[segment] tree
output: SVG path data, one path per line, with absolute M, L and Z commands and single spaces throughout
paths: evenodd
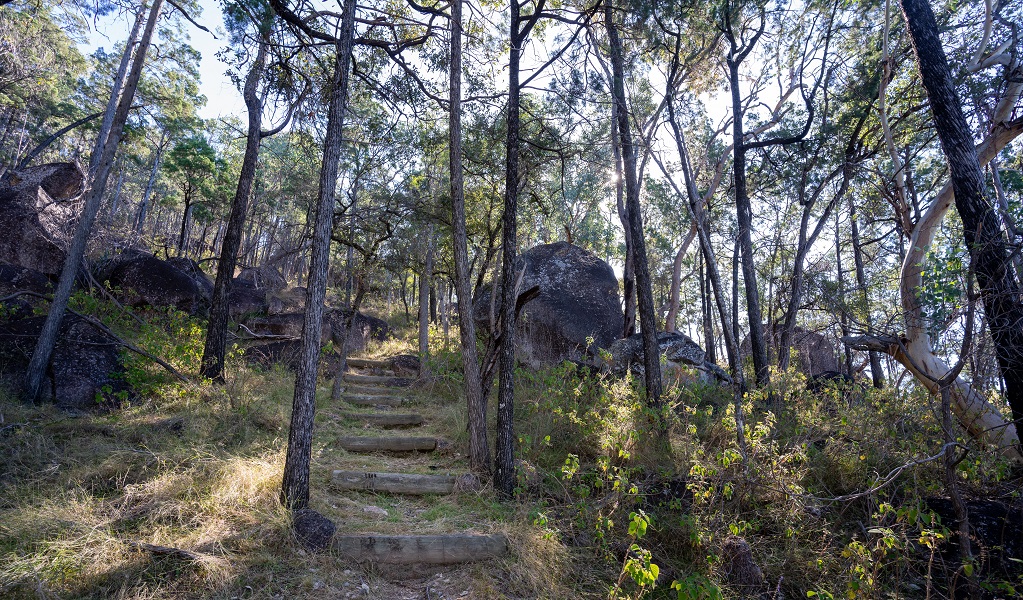
M 183 256 L 188 253 L 188 232 L 194 210 L 198 204 L 213 198 L 217 174 L 223 171 L 223 162 L 207 139 L 201 135 L 194 135 L 175 144 L 164 163 L 164 169 L 174 177 L 182 195 L 183 209 L 177 244 L 178 253 Z
M 1018 423 L 1023 419 L 1023 339 L 1018 326 L 1023 322 L 1023 306 L 1020 299 L 1021 289 L 1011 262 L 1010 253 L 994 208 L 986 197 L 984 176 L 970 129 L 962 112 L 961 105 L 938 33 L 937 23 L 927 0 L 901 0 L 904 16 L 909 29 L 923 85 L 927 92 L 936 130 L 947 161 L 956 208 L 963 223 L 963 235 L 977 279 L 990 331 L 995 345 L 1001 373 L 1006 385 L 1006 398 L 1012 411 L 1014 421 Z M 944 373 L 932 373 L 940 378 Z
M 252 60 L 243 88 L 243 96 L 248 116 L 246 144 L 239 177 L 223 239 L 214 287 L 201 370 L 202 376 L 217 381 L 223 381 L 229 311 L 229 299 L 250 198 L 255 178 L 260 148 L 263 139 L 281 131 L 290 121 L 294 109 L 304 96 L 304 91 L 291 106 L 286 118 L 275 128 L 267 131 L 262 129 L 263 105 L 267 90 L 260 92 L 259 87 L 264 78 L 270 43 L 272 12 L 263 2 L 256 2 L 251 6 L 241 2 L 228 6 L 236 42 L 240 44 L 249 37 L 247 24 L 251 23 L 255 30 L 256 53 Z M 283 72 L 280 81 L 287 81 L 290 70 L 278 67 Z
M 612 0 L 605 0 L 604 7 L 605 26 L 608 36 L 613 77 L 612 84 L 612 100 L 617 111 L 617 132 L 622 150 L 626 195 L 626 206 L 632 239 L 632 254 L 636 276 L 638 303 L 644 354 L 644 372 L 647 402 L 652 407 L 661 407 L 661 384 L 660 353 L 656 335 L 657 321 L 655 312 L 643 229 L 637 168 L 637 151 L 631 132 L 631 126 L 624 88 L 624 65 L 621 40 L 614 19 L 615 11 Z
M 300 359 L 296 380 L 281 496 L 283 503 L 293 510 L 307 508 L 309 500 L 309 478 L 315 407 L 315 398 L 322 328 L 323 306 L 326 289 L 335 198 L 343 140 L 344 121 L 348 97 L 356 4 L 354 0 L 347 0 L 344 4 L 338 37 L 334 43 L 333 70 L 330 83 L 327 125 L 323 146 L 323 157 L 319 180 L 318 198 L 315 208 L 313 235 Z
M 122 89 L 117 97 L 111 95 L 106 112 L 111 115 L 109 133 L 106 138 L 98 140 L 97 145 L 101 152 L 94 171 L 90 169 L 85 205 L 75 229 L 75 233 L 45 322 L 26 372 L 24 394 L 29 401 L 35 401 L 56 342 L 56 336 L 63 318 L 74 282 L 77 277 L 93 222 L 98 211 L 131 104 L 133 100 L 145 59 L 164 0 L 154 0 L 141 38 Z M 132 51 L 130 46 L 125 49 L 126 55 Z
M 483 395 L 476 343 L 475 325 L 473 321 L 466 225 L 466 215 L 462 155 L 461 98 L 462 66 L 462 0 L 453 0 L 451 5 L 450 30 L 448 124 L 450 189 L 452 217 L 452 239 L 462 355 L 463 373 L 469 423 L 470 465 L 473 471 L 485 475 L 490 473 L 489 447 L 486 424 L 487 407 Z

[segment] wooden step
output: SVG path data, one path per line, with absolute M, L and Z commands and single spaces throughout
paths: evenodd
M 346 450 L 353 452 L 399 452 L 432 451 L 436 449 L 438 441 L 434 438 L 418 437 L 344 437 L 339 439 L 339 445 Z
M 423 417 L 418 414 L 378 413 L 341 413 L 341 416 L 347 420 L 360 421 L 379 427 L 404 427 L 421 425 L 424 421 Z
M 356 385 L 346 384 L 343 389 L 344 392 L 359 395 L 371 395 L 375 394 L 382 395 L 396 395 L 405 394 L 410 391 L 406 388 L 385 387 L 374 385 L 370 386 L 364 385 Z
M 342 398 L 353 405 L 366 406 L 399 406 L 404 402 L 404 398 L 393 396 L 361 395 L 346 395 Z
M 370 368 L 391 369 L 393 366 L 393 362 L 388 359 L 380 360 L 376 359 L 356 358 L 348 358 L 346 362 L 350 367 L 359 368 Z
M 346 373 L 343 381 L 354 384 L 364 384 L 385 386 L 394 387 L 408 387 L 412 385 L 415 380 L 407 378 L 388 376 L 375 376 Z
M 335 470 L 332 474 L 332 481 L 334 488 L 342 490 L 363 490 L 392 493 L 421 495 L 428 494 L 448 494 L 452 492 L 456 480 L 455 476 L 396 473 L 365 472 Z
M 484 535 L 470 534 L 424 535 L 381 535 L 365 534 L 335 536 L 332 546 L 342 554 L 357 561 L 398 564 L 430 564 L 434 565 L 455 564 L 489 559 L 502 556 L 508 552 L 507 538 L 501 534 Z

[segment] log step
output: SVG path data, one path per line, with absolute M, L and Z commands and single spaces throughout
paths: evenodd
M 375 452 L 379 451 L 396 452 L 431 451 L 436 449 L 438 441 L 434 438 L 418 437 L 345 437 L 339 439 L 339 445 L 346 450 L 353 452 Z
M 355 384 L 363 384 L 378 385 L 396 387 L 410 387 L 414 381 L 414 379 L 389 376 L 375 376 L 346 373 L 344 376 L 344 381 Z
M 389 387 L 374 385 L 356 385 L 346 384 L 344 387 L 344 393 L 373 395 L 371 394 L 379 394 L 392 395 L 405 393 L 410 390 L 399 388 Z
M 364 490 L 390 493 L 419 495 L 430 494 L 448 494 L 452 492 L 456 480 L 455 476 L 417 474 L 365 472 L 335 470 L 332 474 L 332 482 L 334 487 L 341 490 Z
M 349 366 L 357 368 L 372 368 L 391 369 L 393 366 L 393 362 L 389 359 L 384 360 L 360 358 L 348 358 L 346 362 Z
M 391 427 L 414 426 L 421 425 L 424 421 L 423 417 L 418 414 L 376 413 L 341 413 L 342 417 L 349 420 L 362 421 L 376 426 L 385 427 Z
M 434 535 L 366 535 L 337 535 L 333 541 L 333 546 L 342 554 L 357 561 L 398 564 L 431 564 L 436 565 L 464 563 L 499 557 L 507 553 L 508 549 L 507 538 L 501 534 L 484 535 L 464 534 Z
M 399 406 L 404 402 L 404 398 L 393 396 L 361 395 L 346 395 L 342 397 L 350 404 L 364 406 Z

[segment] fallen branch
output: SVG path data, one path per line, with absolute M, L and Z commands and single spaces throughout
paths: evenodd
M 129 540 L 122 540 L 126 545 L 136 550 L 149 552 L 156 555 L 168 556 L 196 561 L 200 561 L 204 558 L 200 554 L 178 548 L 157 545 L 141 542 Z
M 300 339 L 299 337 L 277 334 L 257 334 L 243 324 L 238 324 L 239 329 L 243 329 L 250 337 L 235 336 L 240 340 L 256 339 L 272 339 L 296 341 Z

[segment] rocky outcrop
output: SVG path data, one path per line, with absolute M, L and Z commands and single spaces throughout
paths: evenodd
M 516 259 L 516 271 L 522 273 L 519 294 L 537 287 L 538 295 L 523 306 L 516 327 L 516 353 L 518 360 L 534 368 L 557 364 L 565 360 L 578 360 L 595 353 L 596 349 L 609 347 L 620 335 L 624 319 L 618 291 L 618 282 L 611 267 L 597 256 L 577 246 L 564 242 L 535 246 Z M 487 288 L 474 303 L 474 316 L 480 331 L 490 330 L 492 308 L 491 293 Z
M 196 261 L 188 258 L 180 257 L 168 258 L 166 262 L 191 278 L 196 285 L 203 293 L 206 298 L 212 298 L 214 286 L 214 282 L 202 269 Z
M 287 281 L 279 271 L 271 266 L 264 266 L 260 267 L 244 267 L 235 279 L 247 282 L 257 289 L 265 289 L 273 291 L 279 291 L 287 288 Z
M 69 313 L 64 318 L 57 337 L 57 341 L 41 390 L 44 399 L 54 402 L 58 407 L 69 410 L 81 410 L 118 405 L 129 396 L 130 390 L 123 378 L 124 369 L 120 358 L 117 340 L 80 317 Z M 46 316 L 37 316 L 0 324 L 0 371 L 15 387 L 19 387 Z
M 152 306 L 171 306 L 194 315 L 208 308 L 210 297 L 205 288 L 197 282 L 195 278 L 177 268 L 169 262 L 161 260 L 150 254 L 132 254 L 119 260 L 112 270 L 109 277 L 110 285 L 118 291 L 122 301 L 135 307 Z
M 267 290 L 258 288 L 250 281 L 234 278 L 232 283 L 228 299 L 230 318 L 235 321 L 240 321 L 247 316 L 263 314 L 268 312 Z
M 841 371 L 841 367 L 838 361 L 838 353 L 834 344 L 822 334 L 795 326 L 791 343 L 796 355 L 791 364 L 802 374 L 811 377 L 829 371 Z M 771 352 L 770 361 L 777 365 L 777 349 L 779 345 L 783 326 L 779 324 L 774 326 L 764 325 L 765 337 Z M 751 343 L 748 336 L 741 343 L 740 350 L 743 356 L 750 356 L 751 348 Z
M 26 169 L 11 176 L 7 185 L 0 190 L 0 246 L 0 262 L 33 269 L 49 276 L 59 275 L 64 263 L 66 254 L 59 242 L 65 235 L 71 212 L 65 202 L 79 194 L 84 183 L 84 176 L 77 166 L 66 163 L 55 163 Z
M 271 339 L 275 338 L 295 340 L 301 337 L 305 317 L 304 313 L 296 312 L 267 315 L 263 314 L 250 315 L 241 322 L 244 327 L 242 333 Z M 361 313 L 356 314 L 351 334 L 346 344 L 348 353 L 363 350 L 371 339 L 381 341 L 387 337 L 388 327 L 386 321 Z M 321 340 L 325 343 L 330 340 L 335 344 L 340 344 L 344 333 L 345 316 L 349 313 L 347 309 L 330 309 L 325 312 L 322 323 Z
M 657 337 L 660 353 L 663 358 L 661 371 L 664 387 L 680 382 L 691 380 L 694 371 L 700 381 L 707 382 L 731 382 L 730 376 L 716 364 L 706 360 L 706 353 L 697 343 L 684 334 L 669 332 L 658 332 Z M 643 377 L 643 343 L 641 334 L 635 334 L 630 337 L 618 340 L 609 346 L 610 359 L 606 362 L 612 371 L 623 373 L 630 368 L 639 378 Z

